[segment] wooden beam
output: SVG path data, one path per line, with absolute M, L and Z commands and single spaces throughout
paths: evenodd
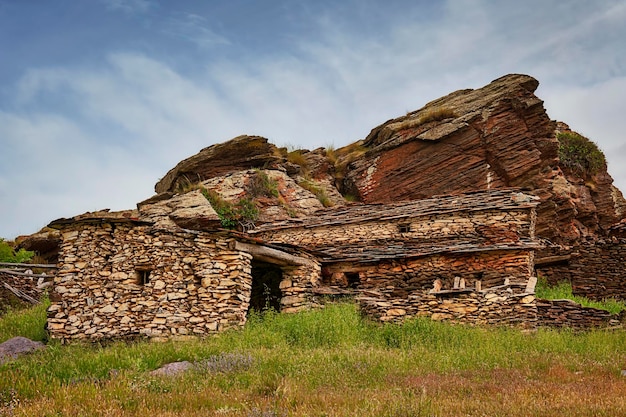
M 39 264 L 17 263 L 8 263 L 0 262 L 0 266 L 5 267 L 29 268 L 43 268 L 56 269 L 59 267 L 55 264 Z
M 26 277 L 37 278 L 54 278 L 55 274 L 45 275 L 32 273 L 30 274 L 24 272 L 20 272 L 9 269 L 0 269 L 0 274 L 4 274 L 14 276 Z
M 551 264 L 564 263 L 568 262 L 571 258 L 571 253 L 566 255 L 551 256 L 535 259 L 535 266 L 542 266 Z
M 309 259 L 297 256 L 272 248 L 260 245 L 256 245 L 237 241 L 235 246 L 237 251 L 238 250 L 249 253 L 254 257 L 252 258 L 259 260 L 282 266 L 304 266 L 313 264 L 313 261 L 309 260 Z

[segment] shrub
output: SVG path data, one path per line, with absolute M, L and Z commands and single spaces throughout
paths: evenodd
M 456 114 L 452 108 L 446 107 L 438 107 L 431 109 L 425 110 L 422 115 L 417 118 L 407 118 L 400 122 L 395 123 L 391 126 L 398 130 L 402 130 L 406 129 L 415 128 L 424 124 L 435 121 L 439 121 L 444 120 L 450 118 L 456 117 Z
M 0 262 L 18 263 L 22 263 L 28 261 L 34 256 L 34 252 L 21 249 L 17 251 L 14 250 L 13 246 L 2 238 L 0 238 Z
M 559 156 L 560 164 L 578 174 L 583 175 L 593 175 L 606 168 L 606 159 L 603 153 L 594 142 L 583 136 L 574 132 L 562 132 L 557 134 L 557 138 L 559 142 Z
M 279 197 L 278 185 L 277 181 L 271 178 L 263 171 L 256 169 L 254 175 L 250 179 L 248 186 L 248 192 L 251 196 L 256 197 L 262 196 L 271 197 Z
M 304 155 L 302 150 L 294 150 L 287 153 L 287 158 L 288 162 L 292 163 L 301 167 L 304 175 L 308 173 L 309 168 L 308 163 Z
M 218 193 L 213 190 L 202 188 L 202 193 L 207 200 L 208 200 L 220 219 L 222 227 L 226 229 L 232 229 L 236 228 L 239 222 L 250 221 L 254 221 L 258 218 L 259 212 L 255 204 L 251 199 L 247 198 L 241 200 L 236 203 L 232 203 L 225 200 Z
M 325 190 L 320 186 L 315 184 L 311 181 L 305 180 L 298 183 L 303 188 L 309 191 L 315 195 L 317 199 L 321 202 L 324 207 L 332 207 L 334 204 L 331 199 L 327 195 Z

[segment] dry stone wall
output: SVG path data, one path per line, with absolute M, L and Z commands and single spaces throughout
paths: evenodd
M 554 247 L 543 250 L 539 257 L 550 262 L 541 261 L 537 268 L 538 275 L 546 278 L 549 283 L 553 285 L 563 281 L 571 283 L 574 294 L 597 300 L 612 298 L 626 301 L 626 239 L 616 237 L 604 240 L 584 242 L 571 248 Z
M 524 291 L 526 286 L 512 285 L 505 285 L 478 291 L 471 289 L 432 293 L 428 291 L 415 291 L 406 298 L 391 298 L 381 293 L 366 292 L 357 298 L 364 313 L 383 321 L 391 321 L 395 322 L 414 317 L 427 317 L 433 320 L 466 323 L 476 325 L 507 325 L 524 328 L 535 328 L 537 320 L 537 312 L 534 293 Z
M 570 262 L 570 268 L 572 287 L 574 293 L 593 299 L 599 300 L 607 298 L 626 300 L 626 239 L 615 239 L 584 244 L 576 247 L 577 256 L 573 256 Z
M 467 288 L 475 286 L 476 281 L 480 281 L 482 288 L 501 285 L 507 280 L 512 283 L 526 284 L 532 273 L 532 252 L 521 251 L 498 251 L 458 254 L 439 254 L 421 258 L 402 260 L 388 261 L 373 265 L 367 269 L 359 272 L 360 287 L 367 289 L 377 288 L 396 296 L 401 296 L 417 289 L 431 289 L 435 280 L 440 280 L 444 289 L 453 289 L 455 277 L 463 278 Z
M 60 339 L 85 338 L 91 339 L 114 338 L 143 335 L 155 338 L 182 337 L 190 335 L 203 335 L 245 323 L 250 296 L 251 280 L 251 254 L 229 249 L 229 242 L 200 233 L 161 231 L 129 224 L 106 224 L 88 225 L 78 224 L 64 230 L 58 274 L 55 279 L 53 301 L 48 311 L 48 328 L 52 337 Z
M 559 300 L 553 300 L 537 299 L 536 303 L 538 312 L 538 325 L 550 327 L 567 327 L 577 329 L 586 329 L 596 327 L 600 327 L 619 326 L 622 318 L 618 315 L 613 315 L 607 311 L 588 307 L 584 307 L 574 301 L 565 299 Z
M 534 238 L 533 212 L 527 209 L 506 211 L 491 210 L 433 214 L 419 217 L 369 221 L 336 225 L 331 224 L 312 227 L 293 227 L 263 231 L 255 234 L 267 242 L 278 242 L 307 247 L 317 247 L 356 244 L 376 240 L 388 240 L 392 239 L 437 241 L 457 238 L 480 237 L 492 243 L 515 242 L 523 237 Z

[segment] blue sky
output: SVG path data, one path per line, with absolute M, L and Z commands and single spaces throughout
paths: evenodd
M 550 118 L 561 120 L 598 143 L 609 157 L 609 171 L 620 188 L 626 192 L 626 142 L 619 124 L 626 108 L 626 1 L 529 0 L 521 1 L 459 0 L 437 1 L 405 0 L 265 0 L 194 1 L 186 0 L 0 0 L 0 237 L 32 233 L 54 219 L 103 208 L 125 209 L 152 195 L 155 182 L 182 159 L 205 147 L 244 133 L 267 136 L 274 144 L 311 148 L 331 145 L 339 147 L 365 137 L 374 126 L 458 89 L 480 87 L 507 73 L 527 73 L 541 82 L 537 95 L 544 100 Z

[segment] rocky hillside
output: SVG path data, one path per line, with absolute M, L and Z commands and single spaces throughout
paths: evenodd
M 541 197 L 537 225 L 538 234 L 556 243 L 567 243 L 583 237 L 592 237 L 605 234 L 609 227 L 624 218 L 626 204 L 620 191 L 613 186 L 602 154 L 593 143 L 571 132 L 565 124 L 552 121 L 546 113 L 541 100 L 534 94 L 539 82 L 530 76 L 513 74 L 502 77 L 479 89 L 460 90 L 427 104 L 422 108 L 375 127 L 365 139 L 337 150 L 291 151 L 278 148 L 263 138 L 255 136 L 240 136 L 228 142 L 206 148 L 176 165 L 156 186 L 156 192 L 167 197 L 182 192 L 198 182 L 232 203 L 251 200 L 259 210 L 258 221 L 305 216 L 325 206 L 345 204 L 345 200 L 369 203 L 417 199 L 440 195 L 518 186 Z M 568 143 L 572 136 L 584 145 Z M 590 161 L 589 153 L 598 158 Z
M 502 77 L 479 89 L 460 90 L 427 104 L 419 109 L 375 127 L 367 137 L 340 149 L 292 150 L 276 147 L 265 138 L 257 136 L 240 136 L 224 143 L 211 146 L 180 162 L 156 184 L 154 197 L 138 204 L 140 218 L 166 226 L 200 229 L 223 227 L 246 229 L 264 222 L 311 215 L 322 208 L 358 202 L 371 203 L 418 199 L 439 195 L 517 186 L 535 194 L 542 200 L 538 210 L 537 233 L 555 243 L 568 244 L 584 237 L 604 236 L 612 225 L 626 217 L 626 202 L 607 171 L 604 156 L 592 142 L 571 131 L 566 124 L 550 120 L 540 99 L 534 94 L 539 82 L 528 75 L 513 74 Z M 22 246 L 30 250 L 45 245 L 47 240 L 59 237 L 47 232 L 22 240 Z

